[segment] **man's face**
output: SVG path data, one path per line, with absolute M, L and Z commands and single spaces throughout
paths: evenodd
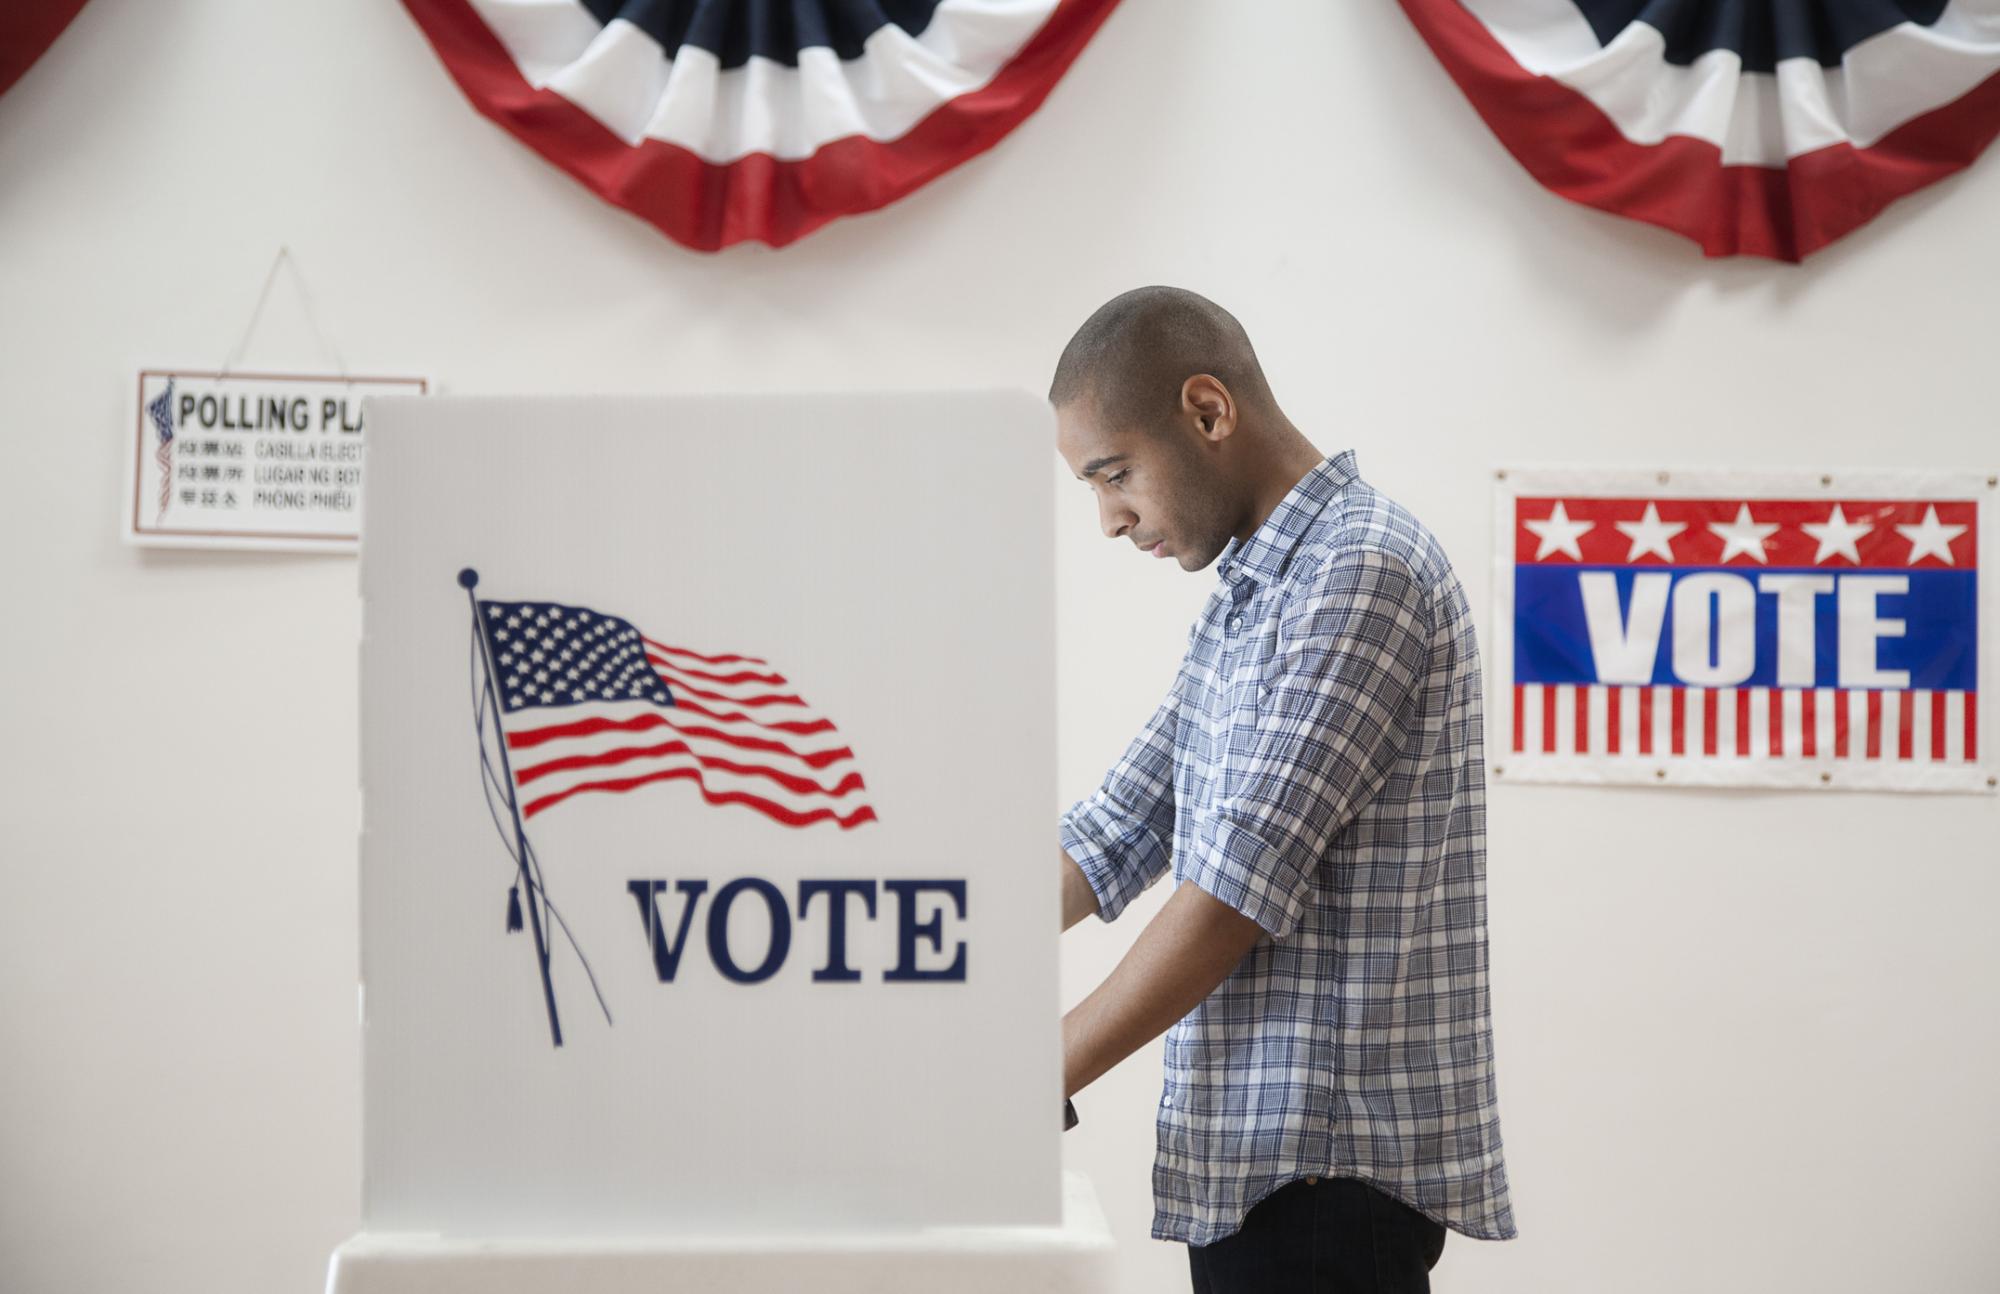
M 1129 541 L 1149 557 L 1174 559 L 1185 571 L 1201 570 L 1216 558 L 1231 539 L 1230 509 L 1222 482 L 1215 477 L 1206 449 L 1210 447 L 1192 424 L 1169 426 L 1154 434 L 1139 428 L 1113 428 L 1101 418 L 1090 400 L 1082 399 L 1057 407 L 1057 448 L 1074 474 L 1091 487 L 1097 498 L 1101 528 L 1108 537 Z

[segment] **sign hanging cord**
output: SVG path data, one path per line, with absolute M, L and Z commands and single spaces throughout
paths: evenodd
M 281 267 L 290 267 L 293 281 L 308 322 L 325 353 L 333 359 L 336 374 L 344 381 L 351 381 L 350 373 L 342 355 L 320 323 L 311 294 L 304 277 L 287 245 L 281 245 L 271 263 L 255 305 L 243 333 L 219 369 L 218 378 L 227 378 L 241 358 L 254 333 Z

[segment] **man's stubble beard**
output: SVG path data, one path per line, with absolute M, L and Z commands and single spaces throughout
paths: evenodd
M 1185 570 L 1194 571 L 1206 568 L 1217 558 L 1232 538 L 1228 501 L 1215 493 L 1210 483 L 1198 480 L 1182 480 L 1183 491 L 1177 499 L 1177 511 L 1185 520 L 1183 524 L 1192 532 L 1183 536 L 1183 543 L 1190 546 L 1178 555 Z

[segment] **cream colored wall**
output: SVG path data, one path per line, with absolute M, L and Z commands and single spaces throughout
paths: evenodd
M 1128 0 L 1041 112 L 995 151 L 883 214 L 841 222 L 790 249 L 695 256 L 591 197 L 473 113 L 395 4 L 98 0 L 0 106 L 0 384 L 7 468 L 0 820 L 0 1287 L 30 1292 L 311 1290 L 357 1215 L 355 569 L 349 559 L 133 552 L 116 539 L 116 497 L 135 368 L 213 364 L 230 349 L 277 244 L 293 247 L 327 326 L 355 369 L 426 372 L 456 393 L 1041 386 L 1068 331 L 1109 294 L 1155 280 L 1206 290 L 1244 319 L 1292 416 L 1324 450 L 1356 447 L 1364 473 L 1435 526 L 1488 615 L 1488 475 L 1495 462 L 2000 466 L 1993 402 L 2000 162 L 1926 191 L 1800 269 L 1703 261 L 1679 239 L 1568 205 L 1536 188 L 1488 135 L 1393 5 Z M 2000 1053 L 1999 806 L 1994 799 L 1498 788 L 1492 796 L 1490 886 L 1499 1094 L 1522 1238 L 1448 1244 L 1438 1288 L 1509 1294 L 1989 1288 L 1999 1264 L 2000 1120 L 1989 1094 Z M 1165 689 L 1208 580 L 1100 540 L 1088 496 L 1050 453 L 1059 510 L 1062 803 L 1087 790 Z M 1065 1155 L 1093 1175 L 1121 1239 L 1127 1291 L 1186 1288 L 1183 1249 L 1147 1239 L 1157 1042 L 1086 1092 Z M 1112 927 L 1090 923 L 1065 938 L 1066 1001 L 1098 983 L 1166 895 L 1158 886 Z M 246 363 L 311 362 L 314 347 L 285 288 Z

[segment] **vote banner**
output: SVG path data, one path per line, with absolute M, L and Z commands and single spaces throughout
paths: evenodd
M 1991 792 L 1997 783 L 1991 696 L 1995 675 L 1991 593 L 1980 585 L 1981 568 L 1994 568 L 1993 478 L 1971 473 L 1719 473 L 1537 470 L 1500 472 L 1496 512 L 1496 632 L 1489 647 L 1495 683 L 1487 747 L 1496 780 Z
M 361 402 L 369 394 L 424 394 L 430 387 L 424 378 L 289 375 L 181 370 L 141 371 L 122 509 L 124 538 L 134 545 L 351 552 L 356 548 L 362 507 L 365 447 Z
M 1040 870 L 1055 793 L 1051 413 L 1039 396 L 991 394 L 695 398 L 370 398 L 370 481 L 361 557 L 363 1212 L 367 1230 L 518 1236 L 651 1237 L 1061 1222 L 1056 879 Z

